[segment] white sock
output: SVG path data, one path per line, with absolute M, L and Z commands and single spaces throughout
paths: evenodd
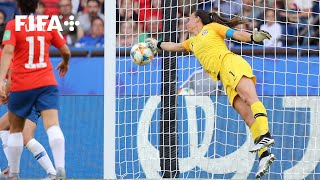
M 10 173 L 13 174 L 19 174 L 20 166 L 20 162 L 21 156 L 23 149 L 23 136 L 22 132 L 17 132 L 19 133 L 10 133 L 8 136 L 8 161 L 10 165 Z
M 64 136 L 59 126 L 53 126 L 49 128 L 48 127 L 47 131 L 49 142 L 52 152 L 55 164 L 56 169 L 60 168 L 64 169 L 65 167 L 65 141 Z
M 51 173 L 50 174 L 56 175 L 56 170 L 55 170 L 51 161 L 46 151 L 42 145 L 36 140 L 35 139 L 31 139 L 27 144 L 26 146 L 29 151 L 33 154 L 35 158 L 41 166 L 47 173 L 47 174 Z
M 4 130 L 0 132 L 0 138 L 1 136 L 3 150 L 7 160 L 8 162 L 8 144 L 7 146 L 8 142 L 8 138 L 9 132 L 8 130 Z M 8 168 L 9 166 L 9 161 L 8 163 Z

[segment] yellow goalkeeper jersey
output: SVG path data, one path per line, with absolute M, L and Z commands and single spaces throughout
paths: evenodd
M 195 56 L 201 64 L 206 71 L 210 74 L 213 80 L 217 80 L 217 76 L 218 76 L 223 58 L 228 54 L 232 54 L 232 52 L 228 49 L 224 40 L 226 37 L 226 33 L 230 28 L 220 24 L 216 23 L 211 23 L 204 26 L 199 34 L 195 36 L 190 38 L 182 43 L 182 45 L 188 52 L 193 52 Z

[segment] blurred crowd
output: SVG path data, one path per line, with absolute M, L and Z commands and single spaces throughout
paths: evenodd
M 272 39 L 263 42 L 265 46 L 281 46 L 310 45 L 319 46 L 319 10 L 320 8 L 319 1 L 309 0 L 205 0 L 178 0 L 178 20 L 176 25 L 177 33 L 177 42 L 182 42 L 188 38 L 189 34 L 186 29 L 186 24 L 191 13 L 196 9 L 200 8 L 205 10 L 218 12 L 223 17 L 229 19 L 237 15 L 242 17 L 248 19 L 249 23 L 236 27 L 238 30 L 251 31 L 255 28 L 265 30 L 272 34 Z M 40 0 L 36 14 L 39 15 L 62 15 L 61 22 L 64 29 L 63 34 L 68 44 L 78 47 L 104 47 L 104 0 Z M 161 4 L 162 0 L 116 0 L 117 4 L 117 47 L 128 47 L 138 42 L 142 42 L 148 37 L 152 37 L 161 40 L 163 22 L 163 18 Z M 6 22 L 13 18 L 19 11 L 14 0 L 0 0 L 0 30 L 4 28 Z M 80 25 L 75 27 L 74 31 L 69 31 L 70 24 L 64 25 L 65 21 L 70 21 L 69 16 L 75 16 L 74 21 L 79 21 Z M 240 43 L 232 41 L 232 45 L 237 45 Z
M 178 0 L 178 7 L 177 36 L 177 42 L 182 42 L 187 39 L 189 35 L 186 29 L 186 24 L 191 13 L 196 9 L 200 8 L 209 11 L 219 12 L 220 16 L 229 19 L 237 15 L 247 19 L 249 23 L 235 27 L 239 30 L 250 31 L 256 28 L 268 31 L 272 35 L 272 39 L 262 42 L 266 46 L 292 46 L 296 45 L 309 46 L 319 46 L 319 7 L 320 9 L 319 1 L 309 0 L 219 0 Z M 131 46 L 136 43 L 144 41 L 145 38 L 150 37 L 161 39 L 162 26 L 163 20 L 161 9 L 161 0 L 117 0 L 117 43 L 118 47 L 124 47 Z M 238 45 L 238 42 L 233 42 L 232 45 Z
M 40 0 L 35 15 L 50 15 L 48 16 L 57 15 L 60 17 L 60 22 L 63 28 L 62 33 L 68 44 L 73 46 L 80 47 L 104 47 L 104 0 Z M 14 16 L 19 14 L 15 0 L 0 0 L 0 29 L 5 27 L 5 24 L 10 20 L 14 18 Z M 79 21 L 79 26 L 69 23 L 64 22 L 72 20 L 74 22 Z M 74 27 L 74 29 L 69 29 L 70 25 Z

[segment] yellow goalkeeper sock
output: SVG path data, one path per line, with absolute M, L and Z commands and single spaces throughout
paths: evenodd
M 253 115 L 256 121 L 255 120 L 254 124 L 257 123 L 258 128 L 256 129 L 259 129 L 259 134 L 258 136 L 266 134 L 269 130 L 268 125 L 268 121 L 267 114 L 266 110 L 264 106 L 261 102 L 262 101 L 257 101 L 251 105 L 251 109 L 253 113 Z
M 264 148 L 259 150 L 258 153 L 258 157 L 260 158 L 262 154 L 266 151 L 267 151 L 267 147 Z
M 254 141 L 258 140 L 258 138 L 259 138 L 261 134 L 260 135 L 260 130 L 259 125 L 257 120 L 251 125 L 250 130 L 252 134 L 252 137 Z M 262 154 L 266 151 L 267 151 L 267 147 L 264 148 L 258 151 L 258 157 L 260 158 Z
M 259 137 L 261 135 L 260 132 L 259 125 L 257 121 L 256 121 L 251 125 L 250 130 L 251 131 L 253 140 L 256 141 Z

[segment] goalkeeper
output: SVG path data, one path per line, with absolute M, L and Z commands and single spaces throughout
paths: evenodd
M 259 178 L 266 174 L 271 163 L 275 160 L 275 156 L 267 151 L 267 147 L 274 144 L 274 139 L 271 137 L 268 126 L 268 119 L 266 110 L 264 106 L 258 98 L 255 87 L 256 79 L 249 64 L 240 56 L 233 53 L 228 49 L 224 40 L 226 37 L 245 42 L 260 42 L 266 39 L 270 39 L 271 35 L 267 32 L 254 29 L 253 34 L 232 29 L 237 25 L 247 22 L 238 17 L 227 20 L 214 13 L 210 13 L 199 9 L 191 15 L 187 24 L 187 29 L 193 36 L 187 40 L 181 43 L 166 42 L 158 41 L 151 38 L 145 39 L 155 54 L 159 48 L 166 51 L 181 52 L 193 52 L 195 56 L 204 68 L 210 75 L 213 80 L 221 80 L 225 88 L 230 103 L 242 117 L 251 131 L 255 144 L 249 151 L 252 152 L 258 152 L 259 162 L 259 167 L 255 178 Z

